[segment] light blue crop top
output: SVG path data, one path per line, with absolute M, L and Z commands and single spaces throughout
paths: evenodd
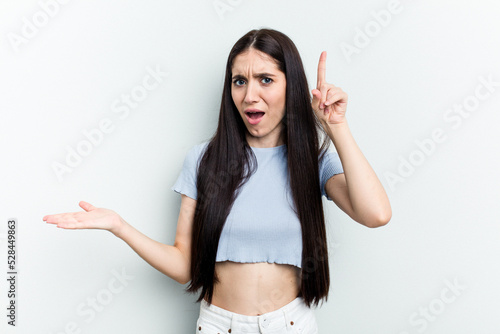
M 257 159 L 256 171 L 240 189 L 221 233 L 216 258 L 216 262 L 229 260 L 235 262 L 264 262 L 286 264 L 290 264 L 300 268 L 302 260 L 302 238 L 300 221 L 293 210 L 294 206 L 290 188 L 287 182 L 287 158 L 285 154 L 285 145 L 268 148 L 257 148 L 251 147 Z M 181 172 L 174 185 L 171 189 L 197 200 L 196 171 L 202 155 L 208 145 L 206 141 L 191 148 L 186 155 Z M 341 162 L 337 153 L 329 150 L 319 162 L 320 187 L 322 195 L 331 201 L 324 188 L 327 180 L 334 175 L 344 172 Z

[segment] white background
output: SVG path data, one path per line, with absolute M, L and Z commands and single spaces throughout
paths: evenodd
M 317 64 L 321 51 L 327 50 L 327 81 L 343 88 L 349 95 L 347 115 L 352 134 L 389 194 L 393 212 L 392 220 L 384 227 L 371 230 L 351 220 L 331 202 L 324 200 L 329 237 L 332 284 L 328 301 L 316 311 L 321 333 L 368 334 L 462 333 L 499 333 L 498 315 L 500 310 L 499 176 L 500 42 L 500 7 L 496 1 L 428 1 L 402 0 L 395 8 L 390 1 L 228 1 L 70 1 L 55 8 L 52 1 L 0 1 L 0 169 L 1 315 L 1 326 L 11 333 L 192 333 L 199 310 L 195 295 L 184 293 L 185 287 L 156 271 L 123 242 L 104 230 L 69 231 L 42 222 L 45 214 L 78 211 L 80 199 L 113 210 L 146 235 L 161 242 L 173 245 L 181 196 L 170 189 L 179 175 L 186 152 L 194 145 L 208 139 L 216 129 L 227 54 L 236 40 L 252 28 L 274 28 L 288 35 L 298 46 L 312 90 L 316 82 Z M 7 219 L 18 219 L 18 265 L 17 328 L 7 327 L 6 243 Z M 68 148 L 76 149 L 86 138 L 82 132 L 94 129 L 107 118 L 114 126 L 81 162 L 59 180 L 53 168 L 54 163 L 65 164 Z M 139 88 L 149 68 L 169 73 L 128 115 L 113 112 L 112 104 Z M 106 291 L 116 272 L 123 272 L 132 277 L 117 293 Z M 98 297 L 105 302 L 91 319 L 89 301 Z M 396 9 L 385 21 L 373 15 L 389 8 Z M 455 105 L 469 108 L 467 118 L 452 111 Z M 52 16 L 45 15 L 41 5 L 52 3 Z M 440 132 L 440 142 L 428 144 L 435 131 Z M 497 84 L 487 89 L 481 81 L 489 78 Z M 342 50 L 348 45 L 358 51 L 349 55 Z M 416 143 L 427 143 L 426 153 Z M 36 22 L 35 30 L 25 27 Z

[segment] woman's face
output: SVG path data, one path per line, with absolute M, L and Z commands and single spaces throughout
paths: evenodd
M 284 143 L 280 135 L 283 127 L 281 121 L 285 113 L 286 89 L 286 79 L 284 73 L 279 70 L 277 65 L 273 59 L 266 54 L 251 48 L 233 59 L 232 76 L 231 92 L 232 98 L 248 130 L 246 135 L 248 144 L 253 147 L 274 147 Z M 260 111 L 253 114 L 248 112 L 251 110 Z

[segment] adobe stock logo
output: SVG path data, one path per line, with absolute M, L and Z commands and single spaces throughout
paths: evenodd
M 47 26 L 51 19 L 57 16 L 60 10 L 60 5 L 66 5 L 70 0 L 53 0 L 41 1 L 43 0 L 37 2 L 41 9 L 35 12 L 29 20 L 25 15 L 22 19 L 22 25 L 20 30 L 20 34 L 12 32 L 7 33 L 7 37 L 13 50 L 17 53 L 20 51 L 20 46 L 24 45 L 37 36 L 39 32 L 43 27 Z
M 67 152 L 63 162 L 53 161 L 51 167 L 59 182 L 62 182 L 65 174 L 72 173 L 74 169 L 82 163 L 84 158 L 90 155 L 96 147 L 100 146 L 104 140 L 105 136 L 113 132 L 116 126 L 112 119 L 108 117 L 104 117 L 99 121 L 96 127 L 89 129 L 82 129 L 81 134 L 86 138 L 78 141 L 74 147 L 68 145 L 64 146 Z M 145 74 L 140 84 L 135 85 L 128 93 L 123 93 L 111 103 L 110 109 L 113 113 L 117 114 L 119 119 L 123 121 L 128 118 L 133 109 L 137 109 L 144 100 L 148 97 L 150 93 L 157 89 L 169 73 L 163 71 L 157 64 L 155 70 L 147 65 Z
M 424 164 L 427 159 L 436 151 L 439 145 L 446 141 L 448 137 L 445 130 L 441 127 L 436 127 L 430 131 L 430 137 L 419 140 L 414 140 L 415 148 L 405 157 L 401 155 L 398 156 L 399 164 L 395 171 L 388 171 L 384 172 L 384 176 L 392 191 L 395 191 L 397 185 L 404 182 L 415 173 L 418 167 Z M 500 82 L 494 81 L 491 72 L 486 79 L 483 75 L 478 77 L 479 84 L 475 88 L 473 93 L 465 97 L 460 104 L 455 103 L 452 108 L 447 109 L 442 116 L 445 123 L 451 123 L 451 129 L 456 130 L 460 128 L 464 120 L 470 117 L 480 106 L 481 102 L 485 101 L 492 96 L 500 85 Z
M 107 282 L 106 286 L 91 295 L 86 297 L 85 301 L 80 302 L 76 307 L 75 314 L 82 319 L 68 321 L 64 326 L 64 328 L 55 332 L 51 332 L 48 334 L 80 334 L 84 333 L 82 326 L 81 327 L 82 322 L 90 323 L 96 319 L 98 313 L 105 311 L 118 294 L 122 293 L 125 289 L 135 277 L 128 274 L 123 267 L 120 272 L 114 269 L 111 271 L 112 277 Z
M 352 44 L 344 42 L 340 44 L 341 51 L 348 63 L 352 63 L 352 56 L 359 53 L 370 44 L 372 40 L 380 34 L 384 28 L 388 27 L 392 20 L 393 16 L 402 13 L 403 8 L 399 0 L 391 0 L 387 5 L 387 9 L 384 9 L 377 11 L 372 10 L 370 14 L 374 19 L 367 22 L 361 30 L 358 26 L 355 29 L 355 35 L 353 38 Z
M 214 0 L 212 4 L 214 8 L 220 19 L 220 20 L 224 20 L 225 18 L 225 13 L 233 10 L 242 3 L 242 0 Z
M 413 312 L 408 319 L 410 325 L 416 328 L 417 333 L 422 333 L 427 330 L 431 323 L 435 322 L 441 314 L 443 314 L 449 308 L 450 304 L 454 303 L 467 287 L 461 283 L 456 278 L 452 281 L 445 279 L 444 282 L 445 287 L 441 289 L 440 294 L 431 300 L 424 306 L 420 306 L 417 311 Z M 409 334 L 413 331 L 403 331 L 398 334 Z

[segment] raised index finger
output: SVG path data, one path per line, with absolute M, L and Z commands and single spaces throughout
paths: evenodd
M 323 51 L 320 56 L 320 59 L 318 65 L 317 84 L 317 89 L 319 89 L 321 85 L 321 84 L 325 82 L 326 70 L 326 51 Z

